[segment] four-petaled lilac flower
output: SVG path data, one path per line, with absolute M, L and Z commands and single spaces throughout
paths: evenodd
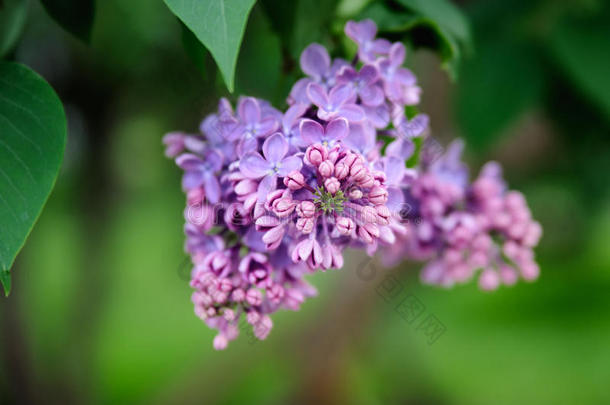
M 284 136 L 280 133 L 276 133 L 265 140 L 262 147 L 263 156 L 257 152 L 247 152 L 241 159 L 239 163 L 239 167 L 242 173 L 247 177 L 255 179 L 262 179 L 259 184 L 258 189 L 258 200 L 262 201 L 266 200 L 268 193 L 276 189 L 278 176 L 283 177 L 295 170 L 299 170 L 302 165 L 302 159 L 296 156 L 287 156 L 289 146 Z
M 358 73 L 352 66 L 347 66 L 342 69 L 336 81 L 341 84 L 351 84 L 358 95 L 362 103 L 367 106 L 378 106 L 384 102 L 384 94 L 382 89 L 377 82 L 379 77 L 377 69 L 374 65 L 367 64 L 362 67 Z
M 239 123 L 233 129 L 229 137 L 230 141 L 239 140 L 237 151 L 238 156 L 243 156 L 246 152 L 257 148 L 258 144 L 257 138 L 267 136 L 274 132 L 278 127 L 278 118 L 270 114 L 263 114 L 261 107 L 256 99 L 251 97 L 248 97 L 241 100 L 238 107 L 238 113 Z
M 298 80 L 294 85 L 290 93 L 288 101 L 289 104 L 299 103 L 309 105 L 311 103 L 307 96 L 306 90 L 308 85 L 313 82 L 318 83 L 326 87 L 331 87 L 335 85 L 337 73 L 345 66 L 348 66 L 347 61 L 337 58 L 331 62 L 330 56 L 325 48 L 321 45 L 314 43 L 304 49 L 300 57 L 300 63 L 301 69 L 308 77 Z
M 203 185 L 206 198 L 213 204 L 217 203 L 220 199 L 221 191 L 219 183 L 216 174 L 222 167 L 222 155 L 215 150 L 207 148 L 202 154 L 203 158 L 193 154 L 188 153 L 180 155 L 176 159 L 176 164 L 185 171 L 182 182 L 184 190 L 190 190 Z
M 358 57 L 365 63 L 373 62 L 377 55 L 384 55 L 388 53 L 391 43 L 384 39 L 375 39 L 377 28 L 376 24 L 371 19 L 366 19 L 360 22 L 348 21 L 345 27 L 345 34 L 358 44 Z
M 376 62 L 380 74 L 384 81 L 384 89 L 388 98 L 393 102 L 405 105 L 413 105 L 419 103 L 421 90 L 416 84 L 416 79 L 412 72 L 402 66 L 405 59 L 406 53 L 405 46 L 401 43 L 397 42 L 392 45 L 387 58 L 382 58 Z
M 332 88 L 329 93 L 320 85 L 316 83 L 310 83 L 307 88 L 307 94 L 312 103 L 318 107 L 318 117 L 323 120 L 329 121 L 337 117 L 343 117 L 350 121 L 355 122 L 362 121 L 365 117 L 364 111 L 359 106 L 355 104 L 356 96 L 352 88 L 347 85 L 338 85 Z
M 338 118 L 329 122 L 325 128 L 317 122 L 309 119 L 304 119 L 301 121 L 300 128 L 301 137 L 304 143 L 308 146 L 319 143 L 325 146 L 332 147 L 339 141 L 343 139 L 348 135 L 349 127 L 347 120 L 344 118 Z

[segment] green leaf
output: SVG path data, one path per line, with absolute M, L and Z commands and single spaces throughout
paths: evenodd
M 232 92 L 234 87 L 234 77 L 237 58 L 247 19 L 256 0 L 163 0 L 170 9 L 196 36 L 206 47 L 210 52 L 218 65 L 228 89 Z
M 61 102 L 49 84 L 37 74 L 23 65 L 5 62 L 0 64 L 0 225 L 0 279 L 7 292 L 10 288 L 10 281 L 8 272 L 38 217 L 54 185 L 63 156 L 66 139 L 66 119 Z
M 26 18 L 28 6 L 28 0 L 0 0 L 0 58 L 10 51 L 14 46 L 22 31 Z
M 467 19 L 460 9 L 447 0 L 398 0 L 399 3 L 420 15 L 428 18 L 435 22 L 441 30 L 445 32 L 462 44 L 468 44 L 470 41 L 470 27 Z
M 399 0 L 396 2 L 403 7 L 392 7 L 382 2 L 373 2 L 361 12 L 359 19 L 370 18 L 376 22 L 380 31 L 395 34 L 410 42 L 416 47 L 427 47 L 436 50 L 440 55 L 444 68 L 448 70 L 452 77 L 456 76 L 457 70 L 462 54 L 471 50 L 471 38 L 470 27 L 467 19 L 461 11 L 449 2 L 444 0 Z
M 240 94 L 245 94 L 266 99 L 273 103 L 280 102 L 286 94 L 279 95 L 279 85 L 282 78 L 281 66 L 282 62 L 280 40 L 271 30 L 266 17 L 257 5 L 253 11 L 247 27 L 236 71 L 236 88 Z M 261 49 L 265 50 L 264 57 L 261 56 Z
M 89 42 L 91 35 L 95 12 L 95 0 L 40 0 L 49 15 L 61 26 L 67 31 L 86 42 Z
M 462 66 L 459 86 L 455 101 L 458 121 L 463 135 L 472 147 L 482 149 L 489 146 L 496 141 L 506 128 L 528 109 L 540 101 L 544 80 L 537 51 L 524 43 L 518 43 L 495 37 L 479 44 L 477 55 Z
M 567 22 L 558 27 L 551 40 L 551 50 L 559 63 L 570 77 L 581 89 L 587 95 L 603 110 L 606 117 L 610 118 L 610 27 L 607 16 L 600 15 L 596 20 L 586 19 Z
M 187 54 L 203 77 L 207 77 L 209 73 L 206 64 L 206 59 L 209 54 L 207 50 L 190 30 L 181 21 L 180 23 L 182 30 L 182 43 Z
M 0 270 L 0 282 L 4 288 L 5 296 L 9 296 L 11 289 L 11 279 L 10 272 L 7 270 Z

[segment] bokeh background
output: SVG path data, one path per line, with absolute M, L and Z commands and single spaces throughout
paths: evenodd
M 475 173 L 490 158 L 502 162 L 510 187 L 522 190 L 546 232 L 537 251 L 542 272 L 539 280 L 484 294 L 473 283 L 448 290 L 419 284 L 417 263 L 388 270 L 354 253 L 343 269 L 311 277 L 321 294 L 307 302 L 299 313 L 277 313 L 274 330 L 266 341 L 253 343 L 243 336 L 222 353 L 212 350 L 212 333 L 192 312 L 182 232 L 184 202 L 178 168 L 163 156 L 161 136 L 172 129 L 196 131 L 203 115 L 213 110 L 219 96 L 227 94 L 214 64 L 161 1 L 98 0 L 91 44 L 86 45 L 61 30 L 35 1 L 31 4 L 29 22 L 13 57 L 39 72 L 55 88 L 65 106 L 69 123 L 68 147 L 56 188 L 15 265 L 12 296 L 0 299 L 0 404 L 308 404 L 610 404 L 610 40 L 609 7 L 601 1 L 551 0 L 483 0 L 458 2 L 471 23 L 472 49 L 464 53 L 454 81 L 443 67 L 437 53 L 427 48 L 410 49 L 407 65 L 417 74 L 424 92 L 421 109 L 431 116 L 433 134 L 443 143 L 461 135 L 468 142 L 466 158 Z M 268 98 L 280 106 L 298 71 L 298 54 L 308 42 L 321 41 L 337 56 L 346 51 L 340 28 L 348 16 L 357 15 L 367 1 L 274 2 L 277 7 L 254 6 L 238 62 L 236 92 Z M 446 330 L 433 344 L 417 322 L 407 322 L 395 308 L 400 299 L 388 294 L 388 277 L 401 294 L 415 296 Z M 283 12 L 296 13 L 295 32 L 288 42 L 276 23 Z

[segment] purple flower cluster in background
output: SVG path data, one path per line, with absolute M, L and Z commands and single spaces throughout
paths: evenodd
M 323 45 L 311 44 L 301 54 L 300 67 L 307 76 L 294 84 L 287 101 L 290 106 L 284 114 L 262 99 L 239 97 L 235 112 L 227 99 L 220 100 L 218 112 L 203 119 L 198 136 L 174 132 L 165 136 L 166 152 L 184 171 L 182 184 L 187 196 L 185 215 L 186 249 L 192 259 L 192 299 L 197 316 L 219 331 L 213 342 L 216 349 L 224 349 L 240 332 L 239 320 L 246 320 L 256 337 L 264 340 L 273 326 L 270 314 L 280 309 L 298 310 L 303 301 L 317 292 L 303 277 L 309 273 L 342 267 L 345 248 L 364 249 L 370 256 L 382 249 L 384 261 L 392 265 L 404 259 L 429 260 L 422 274 L 423 281 L 446 286 L 478 276 L 482 289 L 496 289 L 500 283 L 513 284 L 519 276 L 531 281 L 539 274 L 532 252 L 542 232 L 539 224 L 533 221 L 522 194 L 506 190 L 498 165 L 489 162 L 475 181 L 470 184 L 465 166 L 459 161 L 461 144 L 455 143 L 440 157 L 423 146 L 418 166 L 408 169 L 405 163 L 415 151 L 414 138 L 428 139 L 428 117 L 420 113 L 408 120 L 404 108 L 418 104 L 421 91 L 412 72 L 402 66 L 405 58 L 405 45 L 375 38 L 377 29 L 371 20 L 347 23 L 345 33 L 358 44 L 358 56 L 351 64 L 339 58 L 332 60 Z

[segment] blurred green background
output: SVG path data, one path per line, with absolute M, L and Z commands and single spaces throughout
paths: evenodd
M 426 47 L 410 47 L 407 65 L 417 74 L 424 92 L 421 109 L 431 116 L 433 134 L 444 143 L 460 135 L 468 141 L 466 157 L 475 173 L 485 160 L 500 160 L 511 187 L 522 190 L 546 232 L 537 251 L 542 271 L 540 280 L 485 294 L 472 284 L 448 290 L 420 285 L 417 275 L 419 263 L 388 271 L 354 253 L 342 270 L 315 275 L 310 281 L 321 291 L 297 313 L 279 312 L 269 339 L 252 344 L 243 336 L 222 353 L 212 350 L 213 333 L 193 314 L 182 243 L 183 205 L 179 170 L 163 154 L 161 136 L 172 129 L 196 131 L 201 118 L 215 108 L 218 97 L 227 94 L 212 61 L 161 1 L 98 1 L 91 45 L 86 45 L 67 34 L 51 20 L 37 2 L 31 4 L 28 24 L 14 56 L 48 79 L 65 105 L 69 123 L 68 148 L 56 188 L 15 265 L 12 296 L 0 300 L 0 404 L 305 404 L 610 404 L 610 15 L 605 1 L 476 0 L 457 3 L 470 20 L 472 45 L 462 56 L 455 81 L 440 65 L 444 46 L 424 27 L 409 33 Z M 236 92 L 269 98 L 279 107 L 297 75 L 299 53 L 308 42 L 321 41 L 337 56 L 346 50 L 340 30 L 347 17 L 379 12 L 368 1 L 303 1 L 294 2 L 267 1 L 254 7 L 237 64 Z M 413 294 L 447 329 L 432 345 L 416 323 L 407 323 L 395 310 L 396 302 L 378 293 L 387 275 L 400 279 L 404 294 Z M 361 266 L 371 268 L 371 278 L 358 277 Z M 397 39 L 401 31 L 388 25 L 388 35 Z M 295 20 L 284 20 L 285 12 L 296 15 Z M 295 30 L 286 35 L 286 22 Z

